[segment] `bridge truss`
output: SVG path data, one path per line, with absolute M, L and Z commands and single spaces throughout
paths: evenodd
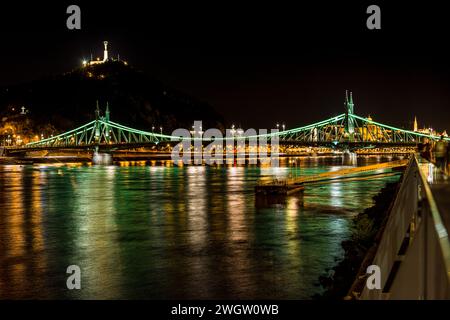
M 318 145 L 322 144 L 329 145 L 336 145 L 340 143 L 355 143 L 361 145 L 415 145 L 426 140 L 437 140 L 441 137 L 399 128 L 380 123 L 354 114 L 352 97 L 350 92 L 350 99 L 346 94 L 346 112 L 325 120 L 308 125 L 283 131 L 273 130 L 269 133 L 253 135 L 245 134 L 241 136 L 227 137 L 222 139 L 234 139 L 238 140 L 256 138 L 277 139 L 280 143 L 298 145 Z M 109 106 L 106 107 L 105 116 L 100 116 L 100 111 L 97 105 L 96 119 L 73 130 L 45 139 L 27 144 L 19 149 L 75 148 L 92 148 L 96 147 L 127 148 L 150 145 L 157 145 L 161 142 L 179 142 L 183 138 L 135 129 L 110 121 Z M 199 138 L 205 143 L 210 142 L 211 138 Z M 445 140 L 450 141 L 446 136 Z
M 109 109 L 107 106 L 106 116 L 99 116 L 99 110 L 95 111 L 97 115 L 96 119 L 88 123 L 77 128 L 61 134 L 35 142 L 28 143 L 24 148 L 52 148 L 77 147 L 111 146 L 127 145 L 127 146 L 151 144 L 157 144 L 163 141 L 170 141 L 172 136 L 139 130 L 122 125 L 109 120 Z
M 346 142 L 364 144 L 379 144 L 412 145 L 425 142 L 427 139 L 432 141 L 439 140 L 441 136 L 432 135 L 414 131 L 398 128 L 373 121 L 369 118 L 364 118 L 354 114 L 344 113 L 332 118 L 302 127 L 283 131 L 276 133 L 267 134 L 268 137 L 278 136 L 280 141 L 291 143 L 342 143 Z M 450 141 L 450 138 L 444 137 L 445 141 Z

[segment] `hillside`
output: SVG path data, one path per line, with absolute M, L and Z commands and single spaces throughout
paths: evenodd
M 103 111 L 108 101 L 111 112 L 111 120 L 132 127 L 149 131 L 155 126 L 157 132 L 162 125 L 164 133 L 170 133 L 177 128 L 190 128 L 194 120 L 202 120 L 204 127 L 223 128 L 223 118 L 208 104 L 180 92 L 165 85 L 143 73 L 121 62 L 113 61 L 102 64 L 83 67 L 64 74 L 23 84 L 0 88 L 0 114 L 4 127 L 5 122 L 25 118 L 30 127 L 26 129 L 37 134 L 41 128 L 49 128 L 53 127 L 59 132 L 74 128 L 93 119 L 97 100 L 100 106 Z M 27 115 L 18 116 L 22 106 L 26 108 Z

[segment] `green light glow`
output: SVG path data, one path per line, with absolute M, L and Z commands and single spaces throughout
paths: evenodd
M 163 134 L 159 134 L 145 131 L 135 129 L 121 125 L 117 123 L 111 121 L 107 122 L 103 121 L 104 120 L 99 120 L 99 122 L 103 123 L 103 124 L 111 126 L 116 128 L 117 129 L 125 130 L 130 132 L 143 135 L 156 137 L 161 138 L 171 139 L 173 136 Z
M 122 130 L 129 133 L 156 138 L 161 140 L 165 139 L 173 141 L 180 141 L 187 138 L 182 138 L 174 136 L 145 131 L 132 128 L 110 121 L 106 121 L 103 119 L 97 119 L 77 128 L 50 138 L 44 139 L 40 141 L 28 143 L 27 147 L 44 145 L 65 139 L 85 133 L 91 130 L 94 130 L 101 125 L 109 129 L 114 128 L 118 130 Z M 194 141 L 235 140 L 255 139 L 264 138 L 272 138 L 278 136 L 283 136 L 295 134 L 330 125 L 335 124 L 346 119 L 347 115 L 345 114 L 340 114 L 340 115 L 305 126 L 278 132 L 247 136 L 228 137 L 200 138 L 189 138 Z M 440 137 L 402 129 L 387 125 L 358 116 L 354 114 L 348 114 L 349 119 L 353 121 L 358 120 L 387 129 L 408 134 L 417 137 L 424 137 L 436 140 L 440 138 Z M 446 137 L 445 140 L 450 142 L 450 138 Z
M 50 138 L 47 138 L 36 142 L 32 142 L 25 145 L 30 146 L 43 144 L 52 141 L 65 137 L 70 136 L 72 136 L 72 133 L 76 133 L 74 134 L 77 135 L 82 133 L 85 131 L 79 131 L 82 129 L 91 130 L 95 127 L 94 126 L 90 127 L 88 126 L 95 124 L 95 120 L 86 124 L 75 129 L 69 131 Z

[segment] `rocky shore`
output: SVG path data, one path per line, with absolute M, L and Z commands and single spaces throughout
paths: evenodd
M 370 257 L 375 253 L 376 246 L 382 234 L 388 215 L 391 206 L 400 185 L 401 178 L 397 183 L 389 183 L 376 195 L 373 198 L 375 204 L 358 215 L 353 219 L 350 239 L 343 241 L 341 244 L 345 252 L 343 260 L 338 263 L 335 267 L 327 271 L 326 275 L 320 276 L 318 285 L 321 285 L 325 290 L 323 294 L 313 296 L 314 299 L 338 300 L 351 298 L 348 294 L 362 266 L 371 261 Z

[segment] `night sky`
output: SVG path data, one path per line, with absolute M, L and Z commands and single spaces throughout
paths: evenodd
M 240 124 L 246 128 L 273 128 L 276 122 L 285 123 L 290 128 L 314 122 L 343 112 L 345 89 L 353 90 L 356 113 L 362 116 L 371 115 L 374 120 L 410 129 L 416 114 L 420 126 L 431 125 L 439 130 L 450 129 L 450 51 L 448 47 L 450 27 L 447 23 L 446 9 L 435 5 L 403 4 L 397 7 L 381 3 L 382 30 L 370 30 L 366 29 L 367 4 L 330 5 L 325 3 L 310 7 L 289 2 L 254 3 L 243 6 L 242 2 L 182 2 L 168 1 L 164 4 L 146 6 L 140 1 L 105 2 L 96 7 L 84 2 L 74 2 L 80 5 L 82 13 L 82 28 L 79 32 L 66 29 L 66 6 L 73 3 L 47 4 L 34 4 L 18 3 L 12 7 L 2 7 L 0 15 L 1 58 L 0 63 L 0 86 L 6 86 L 72 70 L 81 64 L 83 58 L 102 56 L 102 40 L 109 40 L 112 55 L 118 54 L 132 65 L 171 86 L 209 103 L 223 115 L 228 123 Z

